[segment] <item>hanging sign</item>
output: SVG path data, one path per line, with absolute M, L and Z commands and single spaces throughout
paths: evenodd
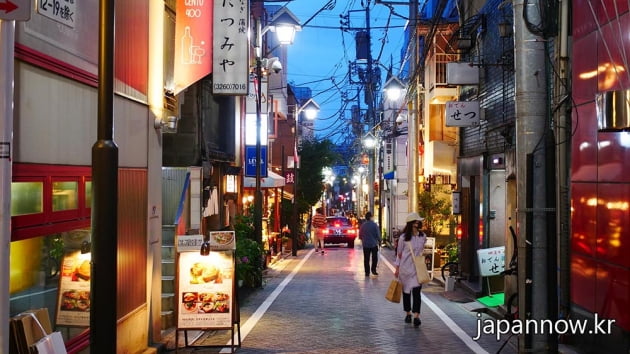
M 446 126 L 461 127 L 478 126 L 479 124 L 480 116 L 479 101 L 448 101 L 445 108 L 446 120 Z
M 213 93 L 219 95 L 247 95 L 248 91 L 249 59 L 249 49 L 250 43 L 248 39 L 249 19 L 250 14 L 247 0 L 234 0 L 230 1 L 214 1 L 214 12 L 215 16 L 213 26 L 214 39 L 213 44 Z
M 184 89 L 212 72 L 212 32 L 213 10 L 213 2 L 209 1 L 191 1 L 177 0 L 177 15 L 175 39 L 174 72 L 174 77 L 175 83 L 174 94 L 176 95 Z

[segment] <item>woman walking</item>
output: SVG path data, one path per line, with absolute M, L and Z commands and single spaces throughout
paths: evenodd
M 423 254 L 424 248 L 426 241 L 426 235 L 420 231 L 423 219 L 415 212 L 409 214 L 406 219 L 406 224 L 402 235 L 399 240 L 396 251 L 395 271 L 394 276 L 397 277 L 403 286 L 402 300 L 403 304 L 403 310 L 407 313 L 404 320 L 407 324 L 412 322 L 412 312 L 413 314 L 413 323 L 414 327 L 419 327 L 421 323 L 419 316 L 421 304 L 421 290 L 422 286 L 419 282 L 416 274 L 416 270 L 412 254 L 417 257 Z

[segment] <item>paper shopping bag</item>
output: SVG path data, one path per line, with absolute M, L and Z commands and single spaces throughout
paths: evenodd
M 47 335 L 41 339 L 36 343 L 32 347 L 32 352 L 39 354 L 67 354 L 67 353 L 61 332 L 54 332 Z
M 401 298 L 402 290 L 402 285 L 397 279 L 393 279 L 390 284 L 385 296 L 386 299 L 390 301 L 395 303 L 399 303 Z

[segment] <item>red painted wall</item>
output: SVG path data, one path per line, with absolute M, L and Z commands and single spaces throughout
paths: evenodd
M 572 118 L 573 123 L 571 189 L 572 225 L 571 250 L 571 301 L 576 305 L 603 318 L 614 319 L 618 327 L 630 332 L 630 313 L 626 310 L 630 305 L 630 185 L 630 132 L 598 132 L 595 100 L 597 93 L 615 90 L 630 89 L 630 37 L 630 15 L 628 11 L 628 3 L 611 0 L 598 1 L 576 0 L 573 4 L 574 40 L 571 57 L 573 66 L 573 97 L 575 105 Z

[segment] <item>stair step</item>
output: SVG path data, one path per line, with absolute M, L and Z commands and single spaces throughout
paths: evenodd
M 162 225 L 162 244 L 165 245 L 174 245 L 176 228 L 175 225 Z
M 175 315 L 174 311 L 162 311 L 161 314 L 161 329 L 164 330 L 175 326 Z
M 165 260 L 173 260 L 177 257 L 175 257 L 176 253 L 176 247 L 173 245 L 162 245 L 161 248 L 162 259 Z
M 174 260 L 162 260 L 161 267 L 163 276 L 174 276 L 175 274 L 175 264 Z
M 162 293 L 174 293 L 175 291 L 175 276 L 162 276 L 161 283 Z
M 162 309 L 164 311 L 170 311 L 174 310 L 175 306 L 174 308 L 177 298 L 174 293 L 162 293 L 161 297 Z

